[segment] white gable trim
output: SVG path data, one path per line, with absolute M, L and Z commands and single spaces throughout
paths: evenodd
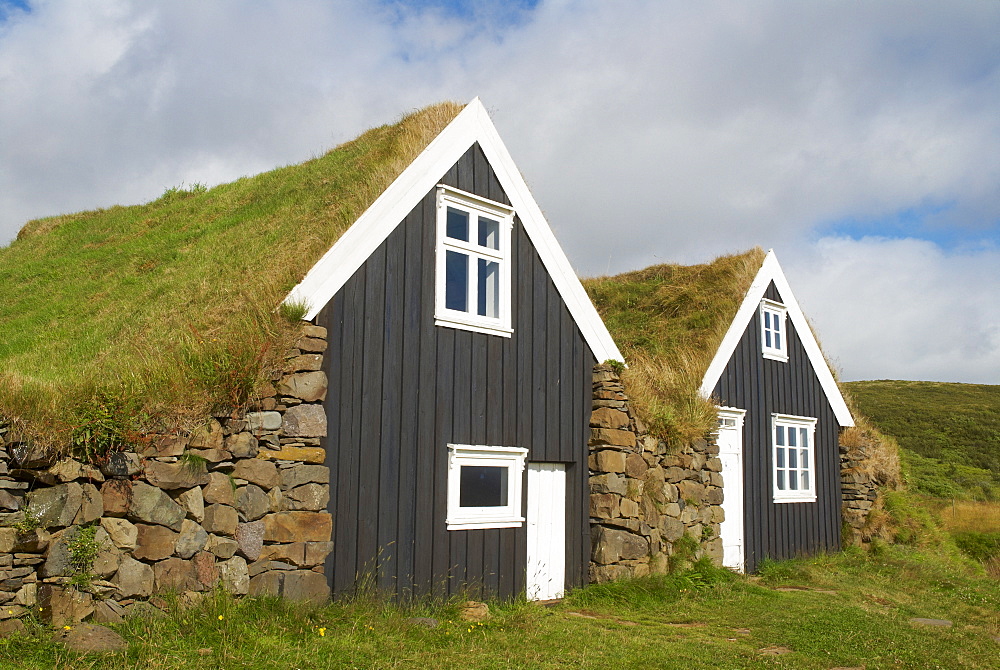
M 720 346 L 706 372 L 699 392 L 706 398 L 710 396 L 729 362 L 746 329 L 757 311 L 769 285 L 773 280 L 787 311 L 787 317 L 792 323 L 839 423 L 843 427 L 855 425 L 853 419 L 834 377 L 781 269 L 773 250 L 769 250 Z
M 581 284 L 498 134 L 483 105 L 477 97 L 467 105 L 355 222 L 309 271 L 303 279 L 285 298 L 284 303 L 306 304 L 306 319 L 311 321 L 405 217 L 475 142 L 479 143 L 569 311 L 598 361 L 612 360 L 623 361 L 622 356 Z

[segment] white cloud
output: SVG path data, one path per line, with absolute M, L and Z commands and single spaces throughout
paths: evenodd
M 951 205 L 931 222 L 952 235 L 999 237 L 1000 198 L 1000 3 L 727 2 L 552 0 L 521 14 L 483 0 L 467 15 L 409 8 L 406 3 L 310 0 L 241 2 L 107 0 L 91 2 L 47 0 L 0 23 L 0 241 L 10 240 L 27 218 L 92 207 L 147 200 L 182 182 L 216 183 L 307 158 L 376 124 L 434 100 L 482 97 L 576 267 L 584 274 L 616 272 L 662 261 L 695 262 L 757 244 L 814 259 L 817 278 L 842 268 L 815 241 L 825 224 L 844 218 L 875 220 L 930 203 Z M 982 379 L 1000 380 L 1000 364 L 981 353 L 969 338 L 933 339 L 930 333 L 897 352 L 943 380 L 975 360 Z M 984 276 L 941 273 L 941 283 L 970 296 L 983 286 L 999 291 L 997 273 L 987 270 L 995 251 L 966 252 L 964 264 L 983 267 Z M 899 255 L 899 274 L 871 274 L 872 304 L 898 290 L 894 280 L 922 282 L 906 246 L 885 243 L 880 251 Z M 865 360 L 854 376 L 892 376 L 888 360 L 847 350 L 835 328 L 825 342 L 841 361 Z M 913 322 L 907 307 L 890 301 L 879 317 L 889 319 L 883 333 Z M 983 307 L 971 302 L 960 318 L 988 324 Z M 833 318 L 819 302 L 809 313 L 821 324 Z M 966 328 L 986 343 L 996 332 Z M 867 240 L 850 252 L 873 248 Z M 942 269 L 956 257 L 941 255 Z
M 826 349 L 846 379 L 882 378 L 997 383 L 1000 366 L 1000 302 L 996 298 L 997 269 L 1000 265 L 1000 247 L 973 249 L 945 253 L 933 243 L 922 240 L 871 238 L 862 239 L 823 238 L 808 252 L 779 255 L 800 305 L 810 317 Z

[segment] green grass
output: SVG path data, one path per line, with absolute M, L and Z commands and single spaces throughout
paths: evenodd
M 937 497 L 1000 500 L 1000 386 L 950 383 L 879 380 L 844 383 L 858 408 L 884 432 L 895 437 L 901 448 L 904 473 L 911 488 Z
M 699 396 L 698 391 L 702 378 L 766 255 L 762 249 L 756 248 L 740 254 L 720 257 L 709 263 L 695 266 L 660 265 L 611 277 L 601 277 L 583 280 L 583 284 L 628 363 L 623 380 L 634 406 L 653 434 L 666 439 L 688 440 L 703 436 L 715 427 L 715 411 L 712 404 Z
M 274 310 L 284 296 L 359 215 L 461 109 L 458 105 L 445 103 L 416 112 L 393 125 L 378 127 L 316 159 L 215 187 L 170 188 L 156 202 L 53 217 L 28 223 L 10 247 L 0 249 L 0 279 L 5 295 L 0 304 L 0 413 L 45 441 L 61 444 L 74 427 L 70 413 L 99 393 L 124 398 L 142 408 L 132 414 L 149 417 L 203 415 L 209 405 L 242 403 L 261 381 L 289 334 L 288 321 Z
M 905 547 L 884 547 L 873 553 L 854 550 L 838 555 L 766 564 L 758 578 L 739 577 L 702 565 L 684 573 L 593 586 L 573 592 L 562 603 L 549 607 L 523 602 L 491 603 L 492 618 L 480 625 L 459 622 L 456 602 L 421 604 L 405 608 L 363 598 L 316 607 L 271 600 L 213 595 L 198 607 L 184 611 L 176 607 L 163 619 L 135 619 L 115 627 L 129 642 L 127 653 L 79 658 L 52 640 L 50 630 L 34 625 L 28 635 L 0 640 L 0 663 L 6 668 L 232 668 L 255 667 L 306 668 L 689 668 L 828 668 L 839 666 L 878 668 L 995 668 L 1000 646 L 992 637 L 1000 634 L 1000 581 L 990 579 L 961 561 Z M 911 624 L 911 617 L 950 619 L 952 628 L 935 628 Z M 407 621 L 410 616 L 435 616 L 442 624 L 433 630 Z M 790 651 L 779 656 L 765 653 L 777 646 Z

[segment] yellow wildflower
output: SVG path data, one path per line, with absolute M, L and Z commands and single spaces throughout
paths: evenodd
M 220 621 L 224 619 L 223 615 L 219 614 L 221 615 L 218 615 L 218 620 L 220 620 Z

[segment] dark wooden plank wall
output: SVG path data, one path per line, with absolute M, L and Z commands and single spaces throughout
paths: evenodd
M 744 528 L 747 571 L 754 572 L 764 558 L 782 559 L 841 549 L 841 499 L 838 443 L 839 425 L 791 321 L 786 319 L 789 359 L 787 363 L 764 359 L 761 354 L 759 311 L 746 330 L 714 392 L 721 405 L 741 408 L 747 411 L 744 428 Z M 771 413 L 778 413 L 817 418 L 815 452 L 817 502 L 812 503 L 773 503 Z M 765 295 L 769 299 L 781 302 L 781 297 L 772 282 Z
M 584 583 L 590 546 L 587 501 L 587 442 L 594 358 L 518 220 L 512 235 L 512 277 L 513 337 L 505 338 L 434 326 L 435 193 L 431 191 L 323 309 L 318 322 L 329 329 L 330 346 L 326 358 L 331 390 L 328 403 L 327 462 L 331 468 L 331 511 L 334 516 L 334 550 L 326 566 L 335 594 L 353 590 L 359 577 L 383 591 L 403 597 L 424 594 L 446 595 L 466 589 L 510 596 L 525 589 L 525 528 L 446 531 L 447 443 L 528 447 L 528 461 L 567 463 L 567 585 Z M 440 181 L 506 204 L 510 204 L 478 145 L 474 147 Z

